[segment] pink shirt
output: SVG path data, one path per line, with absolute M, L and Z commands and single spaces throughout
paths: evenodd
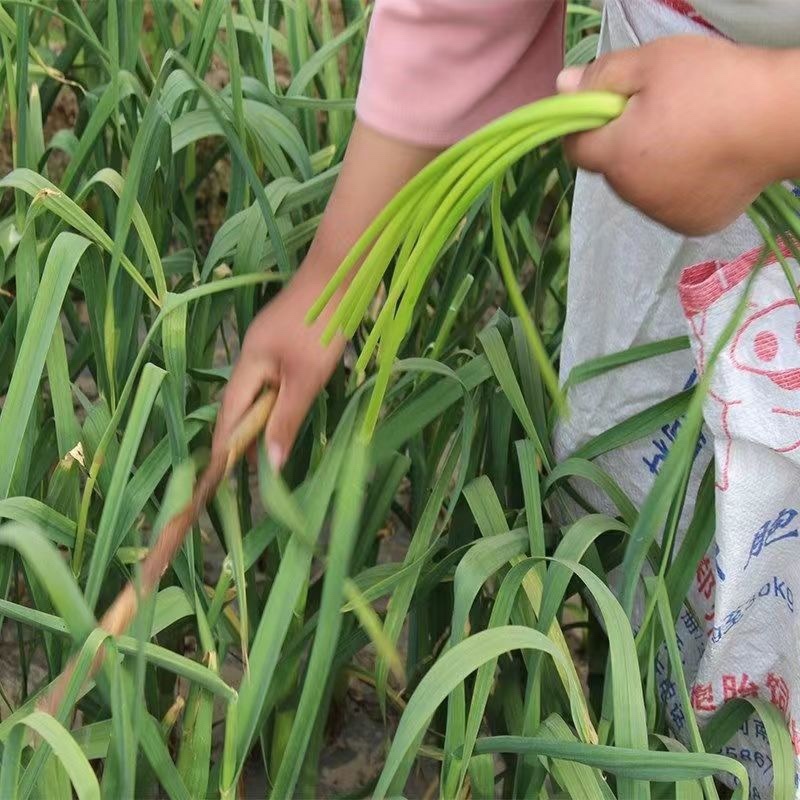
M 362 78 L 357 101 L 357 115 L 364 123 L 392 137 L 422 145 L 446 147 L 507 111 L 555 92 L 555 78 L 562 65 L 565 0 L 376 0 L 364 59 Z M 665 7 L 708 29 L 715 30 L 736 41 L 775 46 L 795 45 L 800 18 L 800 1 L 787 0 L 624 0 L 620 6 L 634 9 L 655 5 Z
M 420 145 L 447 146 L 515 107 L 555 93 L 555 81 L 563 60 L 564 0 L 377 0 L 371 22 L 357 102 L 357 116 L 367 125 L 387 135 Z

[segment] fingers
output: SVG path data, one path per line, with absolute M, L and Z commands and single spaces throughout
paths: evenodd
M 614 131 L 605 126 L 596 130 L 570 135 L 564 139 L 564 151 L 569 161 L 577 167 L 595 173 L 605 173 L 616 156 L 616 146 L 617 138 Z
M 275 405 L 266 428 L 266 440 L 267 454 L 272 468 L 277 471 L 281 469 L 289 454 L 302 424 L 317 393 L 318 389 L 315 383 L 287 379 L 282 382 Z
M 244 355 L 238 362 L 225 389 L 219 414 L 216 422 L 213 439 L 213 446 L 227 448 L 227 442 L 235 427 L 253 403 L 266 384 L 278 385 L 277 370 L 268 362 L 254 363 Z
M 580 83 L 586 70 L 586 66 L 571 66 L 563 69 L 558 75 L 556 79 L 556 88 L 559 94 L 565 94 L 580 92 Z
M 565 68 L 557 77 L 557 88 L 560 93 L 569 93 L 579 91 L 610 91 L 630 97 L 642 89 L 644 80 L 643 71 L 643 59 L 640 51 L 636 49 L 628 49 L 605 54 L 586 66 Z
M 557 87 L 560 93 L 570 93 L 580 91 L 609 91 L 631 97 L 641 90 L 644 84 L 643 61 L 639 50 L 624 50 L 604 55 L 585 67 L 569 67 L 561 72 L 557 80 Z M 565 137 L 564 146 L 567 157 L 575 165 L 592 172 L 605 172 L 607 165 L 616 156 L 616 121 L 596 130 Z

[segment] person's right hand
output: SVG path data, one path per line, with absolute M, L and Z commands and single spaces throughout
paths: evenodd
M 325 386 L 341 357 L 346 342 L 339 336 L 326 347 L 320 340 L 330 314 L 328 310 L 312 325 L 305 324 L 305 315 L 324 287 L 309 271 L 301 269 L 289 285 L 258 314 L 249 327 L 243 342 L 241 353 L 225 390 L 214 433 L 214 447 L 224 447 L 234 428 L 264 388 L 270 386 L 278 390 L 277 399 L 266 429 L 266 446 L 272 469 L 279 470 L 284 464 L 307 413 L 317 395 Z

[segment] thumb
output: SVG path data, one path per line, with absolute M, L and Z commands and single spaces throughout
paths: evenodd
M 243 354 L 236 365 L 225 389 L 213 433 L 212 448 L 227 450 L 229 438 L 265 385 L 274 384 L 277 374 L 277 367 L 270 361 L 261 360 L 256 361 L 247 354 Z
M 564 68 L 555 81 L 559 93 L 573 93 L 579 91 L 608 91 L 630 96 L 641 90 L 643 84 L 641 52 L 637 49 L 628 49 L 604 54 L 586 66 L 573 66 Z
M 272 469 L 278 471 L 282 468 L 286 461 L 303 422 L 314 399 L 316 392 L 313 385 L 290 380 L 283 380 L 265 432 L 267 453 Z
M 577 93 L 580 89 L 580 85 L 585 71 L 585 66 L 571 66 L 563 69 L 558 75 L 556 79 L 556 85 L 557 91 L 561 94 Z
M 569 67 L 562 71 L 557 79 L 557 86 L 561 92 L 582 91 L 609 91 L 629 97 L 643 89 L 644 81 L 641 50 L 629 49 L 606 54 L 585 67 Z M 571 135 L 564 139 L 564 148 L 568 159 L 575 165 L 591 172 L 605 174 L 616 153 L 618 141 L 617 131 L 623 117 L 594 130 Z

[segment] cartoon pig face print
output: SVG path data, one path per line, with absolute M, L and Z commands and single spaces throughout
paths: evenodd
M 746 319 L 736 334 L 730 347 L 731 360 L 736 369 L 765 377 L 782 389 L 792 391 L 800 390 L 800 310 L 794 297 L 774 303 L 752 314 Z
M 730 322 L 735 308 L 744 300 L 747 304 L 744 318 L 722 351 L 713 371 L 709 391 L 704 404 L 705 422 L 714 435 L 718 488 L 724 491 L 737 480 L 737 442 L 755 444 L 781 454 L 800 467 L 800 305 L 791 284 L 800 282 L 800 259 L 795 258 L 795 244 L 779 240 L 779 251 L 767 254 L 761 245 L 727 262 L 709 260 L 686 267 L 682 272 L 678 287 L 681 302 L 691 330 L 692 345 L 700 374 L 705 372 L 709 356 Z
M 766 306 L 754 308 L 739 327 L 727 349 L 728 358 L 718 365 L 720 379 L 709 394 L 705 412 L 707 420 L 720 439 L 718 453 L 718 488 L 725 492 L 736 474 L 731 472 L 733 459 L 731 445 L 735 439 L 749 440 L 766 446 L 800 462 L 800 310 L 794 296 L 773 302 Z M 701 343 L 705 340 L 705 313 L 698 328 L 696 318 L 692 327 Z

